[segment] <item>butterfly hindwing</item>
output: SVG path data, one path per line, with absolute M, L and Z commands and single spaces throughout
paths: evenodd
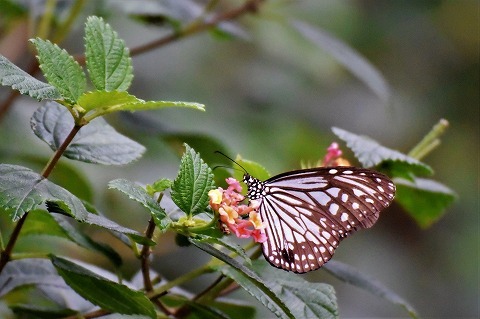
M 263 252 L 266 259 L 276 267 L 295 272 L 302 273 L 317 269 L 331 258 L 340 241 L 349 234 L 359 229 L 371 227 L 379 217 L 379 212 L 390 204 L 394 197 L 395 187 L 388 177 L 382 174 L 366 169 L 352 167 L 336 167 L 334 168 L 317 168 L 287 172 L 273 177 L 263 182 L 257 180 L 249 176 L 245 178 L 249 191 L 247 196 L 251 199 L 260 200 L 259 213 L 266 226 L 265 231 L 268 239 L 263 244 Z

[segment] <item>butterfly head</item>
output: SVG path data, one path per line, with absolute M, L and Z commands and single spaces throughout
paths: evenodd
M 247 186 L 248 190 L 247 192 L 247 196 L 250 200 L 254 200 L 259 199 L 263 196 L 265 195 L 264 192 L 264 187 L 265 183 L 254 177 L 253 177 L 247 173 L 246 172 L 243 176 L 243 181 Z

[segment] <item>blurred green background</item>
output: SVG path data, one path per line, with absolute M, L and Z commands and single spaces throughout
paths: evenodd
M 56 173 L 64 185 L 82 198 L 91 199 L 108 216 L 122 224 L 142 231 L 149 218 L 140 207 L 130 203 L 120 194 L 106 189 L 107 182 L 118 177 L 148 183 L 160 177 L 174 178 L 179 164 L 177 149 L 170 146 L 181 136 L 209 136 L 225 146 L 231 156 L 238 154 L 262 164 L 273 174 L 298 167 L 301 160 L 319 160 L 331 142 L 337 140 L 329 128 L 336 126 L 358 134 L 368 135 L 388 147 L 407 153 L 442 117 L 450 121 L 450 127 L 442 139 L 442 145 L 423 160 L 435 169 L 434 178 L 456 191 L 458 199 L 441 219 L 424 231 L 396 204 L 384 214 L 373 229 L 360 232 L 342 244 L 336 253 L 335 259 L 352 265 L 380 281 L 410 302 L 423 318 L 479 318 L 479 273 L 480 242 L 479 195 L 479 47 L 480 43 L 479 2 L 474 0 L 440 1 L 305 0 L 301 1 L 266 1 L 257 14 L 237 21 L 242 37 L 228 40 L 204 33 L 181 40 L 133 58 L 135 76 L 130 93 L 146 100 L 181 100 L 205 103 L 207 112 L 177 109 L 112 116 L 106 119 L 120 131 L 146 146 L 149 150 L 141 160 L 125 167 L 103 167 L 63 160 L 64 164 L 75 168 L 77 175 Z M 29 119 L 39 104 L 28 98 L 22 97 L 17 99 L 0 124 L 0 163 L 22 164 L 40 170 L 52 152 L 30 130 Z M 385 102 L 328 54 L 300 37 L 285 22 L 285 18 L 302 20 L 329 32 L 355 49 L 380 71 L 390 85 L 391 97 Z M 169 28 L 145 25 L 128 17 L 123 11 L 127 1 L 88 1 L 72 32 L 61 46 L 72 54 L 83 54 L 83 24 L 87 15 L 102 14 L 131 48 L 168 34 Z M 309 280 L 331 282 L 337 291 L 341 318 L 405 317 L 406 313 L 400 308 L 336 280 L 321 270 L 304 276 Z M 23 1 L 27 9 L 24 19 L 10 24 L 0 3 L 0 53 L 24 68 L 30 52 L 26 40 L 32 36 L 31 23 L 40 12 L 38 1 Z M 154 268 L 171 278 L 206 260 L 206 255 L 191 248 L 176 248 L 172 235 L 167 235 L 155 251 Z M 125 276 L 130 276 L 138 267 L 138 261 L 125 254 Z M 84 250 L 75 248 L 81 259 L 108 264 Z M 2 218 L 0 227 L 8 234 L 9 222 Z M 208 139 L 205 149 L 217 150 L 218 146 Z M 0 101 L 4 100 L 10 90 L 1 87 Z M 54 248 L 71 252 L 74 248 L 67 245 Z M 112 240 L 100 234 L 93 234 L 100 240 Z M 59 5 L 68 6 L 68 1 L 59 1 Z M 27 239 L 19 245 L 32 245 Z M 202 282 L 189 288 L 198 289 Z

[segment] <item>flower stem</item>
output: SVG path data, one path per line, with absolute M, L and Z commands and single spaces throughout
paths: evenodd
M 420 160 L 431 152 L 441 144 L 439 137 L 445 132 L 449 125 L 448 121 L 444 119 L 441 119 L 423 139 L 408 153 L 408 156 Z
M 208 264 L 203 266 L 181 276 L 171 281 L 170 281 L 158 288 L 153 290 L 151 294 L 150 293 L 148 297 L 151 299 L 155 298 L 155 297 L 164 295 L 168 290 L 191 280 L 204 274 L 209 273 L 213 271 L 213 270 Z

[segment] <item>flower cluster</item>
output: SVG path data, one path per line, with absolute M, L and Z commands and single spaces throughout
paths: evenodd
M 233 178 L 227 178 L 226 180 L 228 187 L 226 190 L 219 188 L 212 190 L 208 193 L 210 200 L 210 205 L 213 210 L 219 213 L 222 224 L 230 231 L 240 238 L 248 238 L 252 237 L 255 241 L 261 243 L 267 240 L 264 230 L 265 227 L 256 209 L 258 209 L 259 202 L 254 200 L 250 201 L 249 205 L 241 204 L 244 201 L 245 197 L 240 194 L 242 188 L 237 180 Z M 248 219 L 241 218 L 248 216 Z
M 339 147 L 338 143 L 334 142 L 327 148 L 327 153 L 324 158 L 320 166 L 326 167 L 345 166 L 350 166 L 350 163 L 345 159 L 341 157 L 342 153 L 341 149 Z

